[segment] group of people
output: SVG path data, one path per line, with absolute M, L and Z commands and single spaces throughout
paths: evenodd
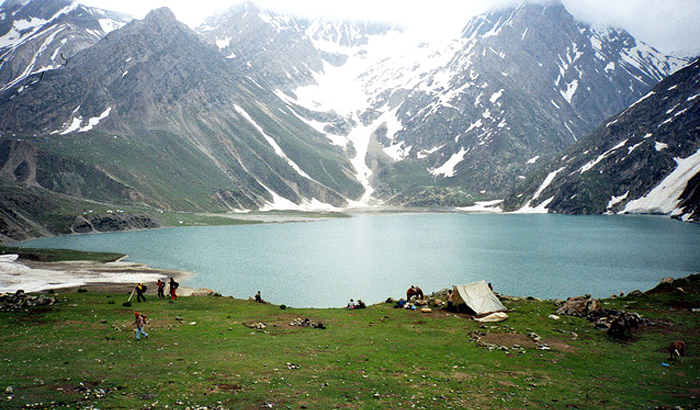
M 141 335 L 148 339 L 148 334 L 144 329 L 147 319 L 146 315 L 135 311 L 135 319 L 134 324 L 136 327 L 136 341 L 140 340 Z M 179 284 L 173 277 L 170 277 L 168 284 L 169 285 L 170 303 L 173 303 L 178 298 L 177 291 Z M 137 295 L 137 302 L 146 301 L 145 294 L 147 290 L 147 286 L 142 283 L 138 283 L 134 290 Z M 165 289 L 166 283 L 160 279 L 156 282 L 158 299 L 165 299 Z
M 172 303 L 178 298 L 177 291 L 179 283 L 171 276 L 168 283 L 169 287 L 170 302 Z M 146 301 L 145 294 L 147 290 L 147 286 L 142 283 L 138 283 L 135 289 L 137 296 L 137 302 Z M 164 292 L 166 284 L 167 283 L 158 278 L 157 284 L 157 294 L 159 299 L 161 298 L 165 299 L 166 297 Z
M 358 301 L 356 302 L 352 299 L 351 298 L 346 308 L 349 310 L 366 308 L 366 304 L 360 299 L 356 300 Z

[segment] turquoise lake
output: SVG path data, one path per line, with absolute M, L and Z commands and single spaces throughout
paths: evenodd
M 25 242 L 20 246 L 66 248 L 127 253 L 132 261 L 147 263 L 153 267 L 191 271 L 195 275 L 181 284 L 195 288 L 204 287 L 239 298 L 247 298 L 259 290 L 264 298 L 274 303 L 297 307 L 343 307 L 351 297 L 375 304 L 389 297 L 401 298 L 409 286 L 416 285 L 428 293 L 459 284 L 482 280 L 492 283 L 496 291 L 504 294 L 545 298 L 562 298 L 589 293 L 596 297 L 607 297 L 614 293 L 650 289 L 666 276 L 680 277 L 700 271 L 700 225 L 680 222 L 665 217 L 637 216 L 491 215 L 449 213 L 415 213 L 411 214 L 362 214 L 347 218 L 337 218 L 313 222 L 209 227 L 172 228 L 92 235 L 72 235 Z

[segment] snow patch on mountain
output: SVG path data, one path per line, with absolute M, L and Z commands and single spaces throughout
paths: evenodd
M 678 208 L 681 196 L 691 178 L 692 178 L 700 172 L 700 149 L 696 153 L 686 158 L 673 158 L 677 164 L 676 169 L 672 172 L 653 189 L 648 193 L 642 197 L 627 203 L 621 213 L 650 213 L 669 214 L 673 216 L 682 214 L 683 210 Z
M 289 211 L 312 212 L 338 212 L 343 210 L 326 203 L 321 202 L 314 198 L 310 200 L 304 199 L 299 205 L 279 195 L 268 187 L 261 183 L 262 186 L 270 193 L 273 198 L 272 201 L 268 201 L 264 206 L 260 207 L 259 211 L 263 212 L 278 211 Z
M 459 163 L 463 161 L 464 157 L 469 151 L 462 146 L 459 151 L 451 156 L 443 165 L 437 168 L 428 170 L 432 175 L 437 177 L 442 176 L 446 178 L 452 178 L 455 174 L 455 168 Z
M 309 175 L 305 172 L 292 160 L 288 157 L 274 139 L 266 133 L 264 131 L 262 127 L 256 122 L 253 119 L 244 109 L 237 105 L 234 105 L 235 110 L 259 132 L 270 146 L 272 147 L 276 155 L 283 159 L 290 166 L 300 175 L 308 179 L 313 180 Z
M 536 207 L 532 207 L 532 202 L 539 198 L 541 194 L 553 181 L 557 175 L 567 167 L 562 167 L 558 169 L 549 173 L 533 196 L 524 206 L 514 213 L 547 213 L 547 207 L 552 201 L 554 197 L 549 198 L 548 200 L 544 201 Z
M 571 104 L 573 96 L 575 93 L 578 87 L 578 80 L 574 79 L 569 83 L 567 83 L 567 87 L 566 90 L 561 90 L 560 93 L 565 100 L 570 104 Z
M 465 212 L 474 213 L 502 213 L 503 209 L 499 206 L 504 202 L 500 198 L 499 200 L 485 201 L 477 201 L 474 205 L 465 207 L 458 207 L 454 210 Z
M 628 140 L 626 139 L 604 153 L 600 155 L 595 159 L 582 166 L 579 170 L 580 174 L 582 174 L 588 171 L 594 167 L 603 160 L 609 156 L 617 150 L 625 146 Z
M 99 116 L 88 119 L 88 123 L 86 126 L 82 127 L 77 131 L 79 132 L 86 132 L 91 130 L 100 123 L 100 121 L 108 117 L 111 112 L 112 108 L 113 107 L 108 107 L 104 112 L 99 115 Z
M 609 210 L 610 209 L 627 198 L 629 194 L 628 190 L 626 193 L 620 196 L 612 196 L 607 205 L 607 209 Z

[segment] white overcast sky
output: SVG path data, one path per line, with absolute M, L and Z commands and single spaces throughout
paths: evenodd
M 609 25 L 625 29 L 641 40 L 665 52 L 683 55 L 700 55 L 700 0 L 561 0 L 570 12 L 580 20 L 597 25 Z M 466 24 L 470 17 L 493 7 L 519 4 L 520 0 L 315 0 L 257 0 L 252 1 L 262 7 L 303 16 L 318 16 L 388 22 L 435 31 L 440 30 L 458 31 Z M 192 27 L 196 27 L 215 11 L 222 10 L 243 2 L 238 0 L 81 0 L 81 3 L 109 10 L 121 11 L 140 19 L 150 10 L 164 6 L 170 7 L 179 20 Z M 548 0 L 535 0 L 541 2 Z

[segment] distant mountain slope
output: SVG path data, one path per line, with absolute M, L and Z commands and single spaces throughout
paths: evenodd
M 338 66 L 346 63 L 349 57 L 339 48 L 367 44 L 368 36 L 385 34 L 391 27 L 380 24 L 335 22 L 323 20 L 312 20 L 279 14 L 261 9 L 249 2 L 232 7 L 207 19 L 196 31 L 208 42 L 217 46 L 225 57 L 238 65 L 249 75 L 257 80 L 261 80 L 284 90 L 289 90 L 298 86 L 313 83 L 315 76 L 324 71 L 324 65 Z M 320 44 L 332 44 L 330 48 Z
M 207 45 L 191 30 L 177 21 L 168 9 L 152 11 L 143 21 L 134 21 L 106 36 L 93 46 L 76 54 L 68 65 L 39 76 L 34 75 L 0 93 L 0 132 L 30 139 L 42 150 L 98 166 L 117 181 L 133 188 L 143 202 L 164 208 L 194 210 L 253 209 L 269 206 L 342 206 L 361 193 L 359 185 L 353 180 L 350 163 L 319 134 L 291 114 L 276 96 L 233 66 L 214 48 Z
M 446 63 L 403 80 L 405 85 L 378 93 L 373 100 L 374 118 L 380 118 L 376 125 L 389 124 L 384 136 L 378 140 L 386 154 L 400 161 L 423 161 L 436 184 L 461 187 L 493 197 L 511 188 L 536 167 L 537 160 L 555 154 L 589 132 L 604 119 L 627 106 L 660 80 L 681 66 L 681 60 L 665 56 L 650 47 L 636 42 L 627 32 L 609 29 L 601 32 L 575 20 L 561 5 L 525 4 L 519 7 L 475 17 L 466 27 L 461 40 L 451 46 L 454 53 Z M 399 70 L 379 69 L 382 64 L 369 74 L 378 74 L 370 80 L 376 84 Z
M 70 0 L 39 0 L 23 1 L 9 0 L 0 5 L 0 89 L 13 85 L 33 74 L 55 69 L 64 65 L 79 51 L 94 44 L 107 33 L 121 27 L 132 18 L 121 14 L 84 6 Z
M 499 10 L 473 18 L 464 29 L 462 37 L 447 44 L 422 42 L 408 48 L 416 40 L 398 29 L 384 26 L 355 25 L 294 18 L 260 10 L 247 3 L 211 18 L 200 30 L 203 36 L 253 76 L 262 72 L 265 82 L 279 88 L 278 93 L 297 115 L 345 151 L 366 191 L 362 201 L 371 202 L 373 198 L 396 204 L 407 204 L 439 187 L 455 189 L 469 195 L 455 195 L 459 202 L 467 198 L 502 196 L 538 167 L 537 162 L 569 146 L 609 116 L 621 110 L 648 91 L 650 87 L 685 64 L 684 60 L 668 56 L 642 43 L 623 30 L 596 29 L 576 20 L 561 4 L 523 4 L 518 7 Z
M 504 207 L 511 210 L 585 214 L 596 213 L 651 213 L 666 214 L 690 221 L 700 222 L 700 59 L 667 78 L 624 111 L 610 118 L 591 134 L 565 152 L 563 156 L 542 168 L 519 189 L 505 201 Z

